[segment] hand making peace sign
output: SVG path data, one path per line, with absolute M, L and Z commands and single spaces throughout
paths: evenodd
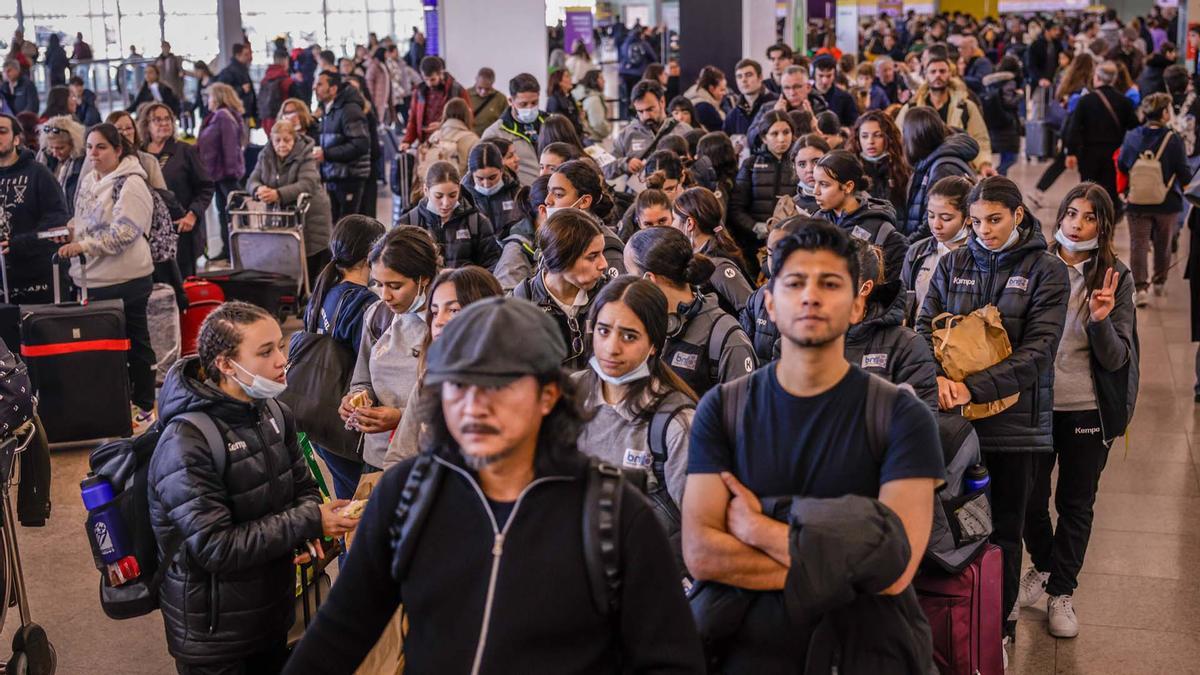
M 1090 321 L 1097 322 L 1102 321 L 1108 317 L 1115 305 L 1115 294 L 1118 284 L 1119 276 L 1115 269 L 1109 267 L 1106 271 L 1103 285 L 1093 291 L 1089 299 Z

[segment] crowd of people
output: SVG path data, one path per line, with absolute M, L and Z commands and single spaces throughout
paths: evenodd
M 1122 25 L 1115 14 L 978 20 L 966 15 L 881 17 L 863 28 L 859 54 L 838 51 L 831 29 L 814 28 L 811 54 L 776 43 L 758 60 L 706 65 L 688 87 L 638 26 L 619 43 L 623 122 L 608 118 L 602 71 L 582 44 L 567 46 L 547 76 L 522 72 L 498 89 L 491 67 L 462 82 L 417 41 L 404 59 L 390 37 L 341 58 L 321 48 L 279 49 L 258 87 L 249 77 L 250 45 L 236 45 L 220 75 L 202 74 L 198 133 L 187 136 L 168 43 L 130 109 L 100 119 L 77 81 L 51 90 L 34 154 L 15 115 L 0 113 L 0 230 L 14 303 L 47 302 L 56 251 L 98 296 L 125 301 L 136 429 L 165 428 L 151 465 L 150 509 L 156 531 L 184 535 L 160 594 L 170 651 L 181 672 L 352 672 L 393 634 L 402 636 L 404 665 L 418 672 L 549 671 L 792 672 L 826 662 L 842 672 L 929 672 L 935 646 L 915 592 L 946 467 L 939 430 L 971 409 L 969 432 L 983 452 L 994 543 L 1003 554 L 1001 634 L 980 636 L 1011 648 L 1020 608 L 1046 598 L 1050 634 L 1069 639 L 1080 630 L 1071 599 L 1084 561 L 1098 485 L 1110 447 L 1129 422 L 1139 386 L 1136 311 L 1162 296 L 1195 159 L 1196 84 L 1177 60 L 1173 8 Z M 228 252 L 206 250 L 205 213 L 215 198 L 222 241 L 228 246 L 227 196 L 242 189 L 268 205 L 312 200 L 304 232 L 313 288 L 303 330 L 330 336 L 354 368 L 298 395 L 331 402 L 357 447 L 316 447 L 333 478 L 333 498 L 322 502 L 294 436 L 311 422 L 265 404 L 286 390 L 287 338 L 274 317 L 253 305 L 230 301 L 204 320 L 196 355 L 171 369 L 156 399 L 145 308 L 153 280 L 173 284 Z M 355 538 L 330 595 L 294 650 L 286 641 L 294 600 L 294 564 L 353 530 Z M 943 361 L 944 316 L 992 313 L 1011 350 L 999 362 L 955 380 Z M 216 476 L 199 433 L 170 421 L 197 409 L 221 419 L 246 454 Z M 1032 142 L 1027 121 L 1051 128 L 1039 190 L 1026 193 L 1006 175 Z M 170 206 L 178 248 L 169 260 L 151 254 L 151 220 L 159 200 Z M 381 182 L 412 207 L 381 223 L 375 207 Z M 389 136 L 415 169 L 411 185 L 383 164 Z M 1056 205 L 1045 194 L 1068 167 L 1083 179 Z M 0 93 L 10 110 L 24 95 L 19 62 Z M 247 163 L 248 128 L 265 129 L 271 142 Z M 1129 224 L 1129 263 L 1115 253 L 1120 222 Z M 370 494 L 360 519 L 342 510 Z

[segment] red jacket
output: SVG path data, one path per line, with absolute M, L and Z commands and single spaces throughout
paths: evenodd
M 403 141 L 410 144 L 418 140 L 423 142 L 428 139 L 429 134 L 424 131 L 426 124 L 426 102 L 430 87 L 423 83 L 417 87 L 413 95 L 410 112 Z M 444 86 L 446 90 L 446 102 L 455 97 L 462 98 L 470 107 L 470 99 L 467 91 L 448 74 L 444 74 Z M 442 118 L 439 111 L 438 119 Z

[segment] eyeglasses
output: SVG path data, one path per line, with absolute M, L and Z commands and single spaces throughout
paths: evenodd
M 46 133 L 52 135 L 63 134 L 67 134 L 70 132 L 66 129 L 54 126 L 46 126 L 42 128 Z
M 585 346 L 582 332 L 576 318 L 568 315 L 566 318 L 568 327 L 571 333 L 571 350 L 572 352 L 569 356 L 569 360 L 584 354 Z

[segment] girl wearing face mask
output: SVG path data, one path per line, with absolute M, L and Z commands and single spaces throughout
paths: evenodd
M 757 359 L 748 338 L 734 317 L 722 310 L 716 295 L 702 293 L 699 287 L 711 278 L 716 265 L 704 255 L 695 253 L 685 235 L 674 228 L 650 228 L 632 236 L 625 251 L 626 265 L 631 274 L 644 277 L 659 287 L 668 300 L 668 335 L 661 358 L 700 396 L 713 387 L 751 372 L 757 367 Z
M 753 346 L 759 364 L 765 364 L 779 357 L 780 351 L 780 336 L 776 325 L 766 310 L 765 293 L 769 290 L 765 284 L 751 294 L 739 315 L 739 322 Z M 764 275 L 768 280 L 773 272 L 773 253 L 781 240 L 805 227 L 826 222 L 820 219 L 803 216 L 795 216 L 773 224 L 766 242 L 764 263 L 762 269 Z
M 501 151 L 493 143 L 478 143 L 470 151 L 467 161 L 468 170 L 461 180 L 462 189 L 468 193 L 479 212 L 487 217 L 498 239 L 502 240 L 508 236 L 509 230 L 524 217 L 515 198 L 521 186 L 516 177 L 506 172 Z
M 794 170 L 797 177 L 796 190 L 793 200 L 799 209 L 811 215 L 821 210 L 814 197 L 813 174 L 817 161 L 831 150 L 824 138 L 818 134 L 807 134 L 800 137 L 795 144 L 793 162 Z
M 502 251 L 494 270 L 494 275 L 506 293 L 533 275 L 539 256 L 536 239 L 536 232 L 545 219 L 545 204 L 548 193 L 549 176 L 539 176 L 530 186 L 522 187 L 515 198 L 524 217 L 510 229 L 508 236 L 501 241 Z
M 159 590 L 168 644 L 182 673 L 198 660 L 229 671 L 280 672 L 288 655 L 286 636 L 293 611 L 295 564 L 313 551 L 322 556 L 321 537 L 339 537 L 355 528 L 357 521 L 336 512 L 349 502 L 341 499 L 324 502 L 296 441 L 297 423 L 288 407 L 271 400 L 285 388 L 286 343 L 275 317 L 255 305 L 231 301 L 218 307 L 203 323 L 198 338 L 199 356 L 186 358 L 171 369 L 163 386 L 161 412 L 165 427 L 149 465 L 149 513 L 160 547 L 181 536 L 187 552 L 174 558 Z M 210 447 L 204 433 L 189 421 L 171 422 L 184 412 L 208 417 L 231 450 Z M 216 473 L 212 453 L 230 452 L 223 475 Z M 207 598 L 203 608 L 195 606 L 196 598 Z M 196 630 L 201 621 L 212 630 Z
M 834 150 L 820 159 L 814 169 L 814 197 L 821 209 L 816 215 L 836 224 L 853 237 L 883 249 L 885 278 L 887 282 L 898 281 L 907 248 L 907 241 L 897 229 L 897 217 L 891 203 L 871 197 L 867 191 L 870 184 L 862 165 L 856 156 L 845 150 Z
M 1034 484 L 1025 521 L 1024 541 L 1034 563 L 1021 579 L 1019 604 L 1029 607 L 1046 593 L 1050 635 L 1062 638 L 1076 637 L 1079 629 L 1072 602 L 1091 529 L 1096 492 L 1112 441 L 1124 433 L 1134 407 L 1139 381 L 1139 357 L 1135 326 L 1134 283 L 1130 270 L 1117 258 L 1114 243 L 1115 211 L 1106 191 L 1090 181 L 1077 186 L 1068 193 L 1058 211 L 1056 240 L 1049 249 L 1065 263 L 1070 281 L 1070 295 L 1063 332 L 1054 361 L 1053 422 L 1053 453 L 1038 455 L 1034 462 Z M 1055 525 L 1049 512 L 1052 473 L 1057 462 L 1058 476 L 1054 494 L 1058 519 Z
M 495 237 L 491 221 L 477 208 L 470 198 L 463 199 L 458 171 L 452 163 L 440 161 L 431 165 L 424 178 L 424 196 L 420 203 L 398 219 L 395 225 L 411 225 L 425 229 L 440 247 L 446 267 L 458 267 L 473 263 L 490 270 L 500 258 L 500 247 Z
M 427 302 L 430 283 L 438 272 L 438 253 L 435 243 L 423 229 L 402 226 L 395 228 L 374 244 L 368 258 L 371 279 L 382 299 L 365 312 L 357 360 L 348 393 L 342 399 L 339 413 L 349 427 L 363 432 L 363 474 L 370 473 L 382 467 L 390 435 L 399 423 L 418 370 L 418 357 L 428 331 L 422 312 Z
M 609 265 L 606 274 L 612 279 L 625 272 L 622 254 L 624 244 L 609 223 L 616 216 L 615 205 L 601 174 L 590 161 L 574 160 L 563 164 L 552 173 L 548 184 L 549 190 L 545 205 L 547 217 L 560 209 L 571 207 L 586 210 L 598 219 L 604 239 L 604 257 Z
M 870 110 L 859 117 L 849 141 L 849 150 L 859 157 L 871 182 L 870 195 L 876 199 L 890 201 L 897 213 L 905 213 L 908 185 L 912 172 L 906 160 L 900 131 L 891 117 L 880 110 Z
M 295 128 L 289 121 L 280 119 L 273 125 L 270 137 L 271 143 L 259 153 L 258 160 L 246 184 L 246 191 L 271 207 L 294 208 L 301 194 L 308 194 L 309 206 L 303 230 L 305 250 L 308 260 L 309 279 L 315 279 L 330 259 L 329 242 L 332 225 L 331 205 L 320 175 L 319 163 L 312 155 L 314 142 Z
M 541 254 L 539 265 L 533 276 L 518 284 L 512 291 L 513 296 L 531 301 L 548 313 L 559 325 L 568 353 L 562 367 L 572 372 L 585 368 L 591 355 L 591 330 L 587 318 L 593 300 L 607 279 L 608 264 L 604 257 L 605 238 L 598 220 L 588 212 L 577 208 L 564 208 L 549 215 L 537 231 L 537 241 Z
M 935 183 L 929 192 L 928 199 L 927 222 L 931 235 L 913 242 L 908 248 L 900 276 L 906 288 L 915 292 L 915 301 L 907 314 L 911 325 L 927 294 L 930 281 L 942 257 L 965 244 L 971 231 L 966 222 L 966 199 L 972 187 L 972 183 L 964 177 L 950 176 Z
M 579 451 L 628 470 L 639 470 L 647 472 L 647 492 L 678 554 L 679 514 L 685 483 L 689 431 L 697 400 L 695 393 L 662 359 L 667 337 L 668 324 L 667 297 L 652 282 L 624 275 L 609 283 L 601 292 L 591 310 L 594 355 L 589 362 L 590 368 L 574 375 L 586 407 L 594 413 L 579 437 Z
M 720 202 L 713 193 L 705 188 L 690 188 L 682 193 L 673 204 L 671 226 L 683 233 L 691 243 L 694 252 L 705 255 L 714 263 L 715 269 L 709 280 L 702 285 L 702 293 L 715 292 L 723 310 L 736 317 L 741 312 L 753 290 L 749 282 L 741 252 L 723 224 Z
M 421 352 L 419 368 L 420 374 L 409 395 L 407 410 L 413 413 L 403 415 L 400 425 L 389 443 L 383 466 L 385 470 L 393 465 L 418 453 L 420 417 L 417 413 L 426 399 L 422 392 L 422 384 L 425 368 L 424 360 L 430 343 L 438 339 L 447 324 L 466 306 L 481 299 L 500 296 L 504 293 L 495 277 L 486 270 L 476 266 L 469 265 L 461 268 L 442 270 L 434 279 L 430 286 L 428 309 L 426 313 L 427 337 Z
M 758 270 L 757 252 L 767 234 L 767 221 L 773 217 L 778 196 L 791 194 L 797 179 L 790 152 L 794 138 L 794 128 L 789 116 L 782 111 L 772 110 L 765 113 L 759 126 L 763 129 L 758 147 L 741 165 L 730 201 L 729 216 L 726 220 L 742 250 L 751 272 L 756 274 Z
M 1016 604 L 1021 560 L 1021 540 L 1035 455 L 1053 452 L 1053 394 L 1055 349 L 1061 337 L 1071 289 L 1065 265 L 1047 250 L 1040 224 L 1024 206 L 1019 187 L 1006 177 L 994 176 L 982 180 L 967 196 L 967 214 L 975 236 L 942 258 L 934 274 L 917 320 L 917 330 L 932 347 L 932 320 L 943 312 L 965 315 L 990 304 L 999 310 L 1013 353 L 995 365 L 957 382 L 938 374 L 939 408 L 954 412 L 967 403 L 989 403 L 1019 394 L 1015 404 L 999 413 L 973 422 L 989 473 L 994 532 L 990 539 L 1003 553 L 1003 597 L 998 620 L 1006 621 Z M 1015 619 L 1004 626 L 1006 640 L 1015 634 Z

